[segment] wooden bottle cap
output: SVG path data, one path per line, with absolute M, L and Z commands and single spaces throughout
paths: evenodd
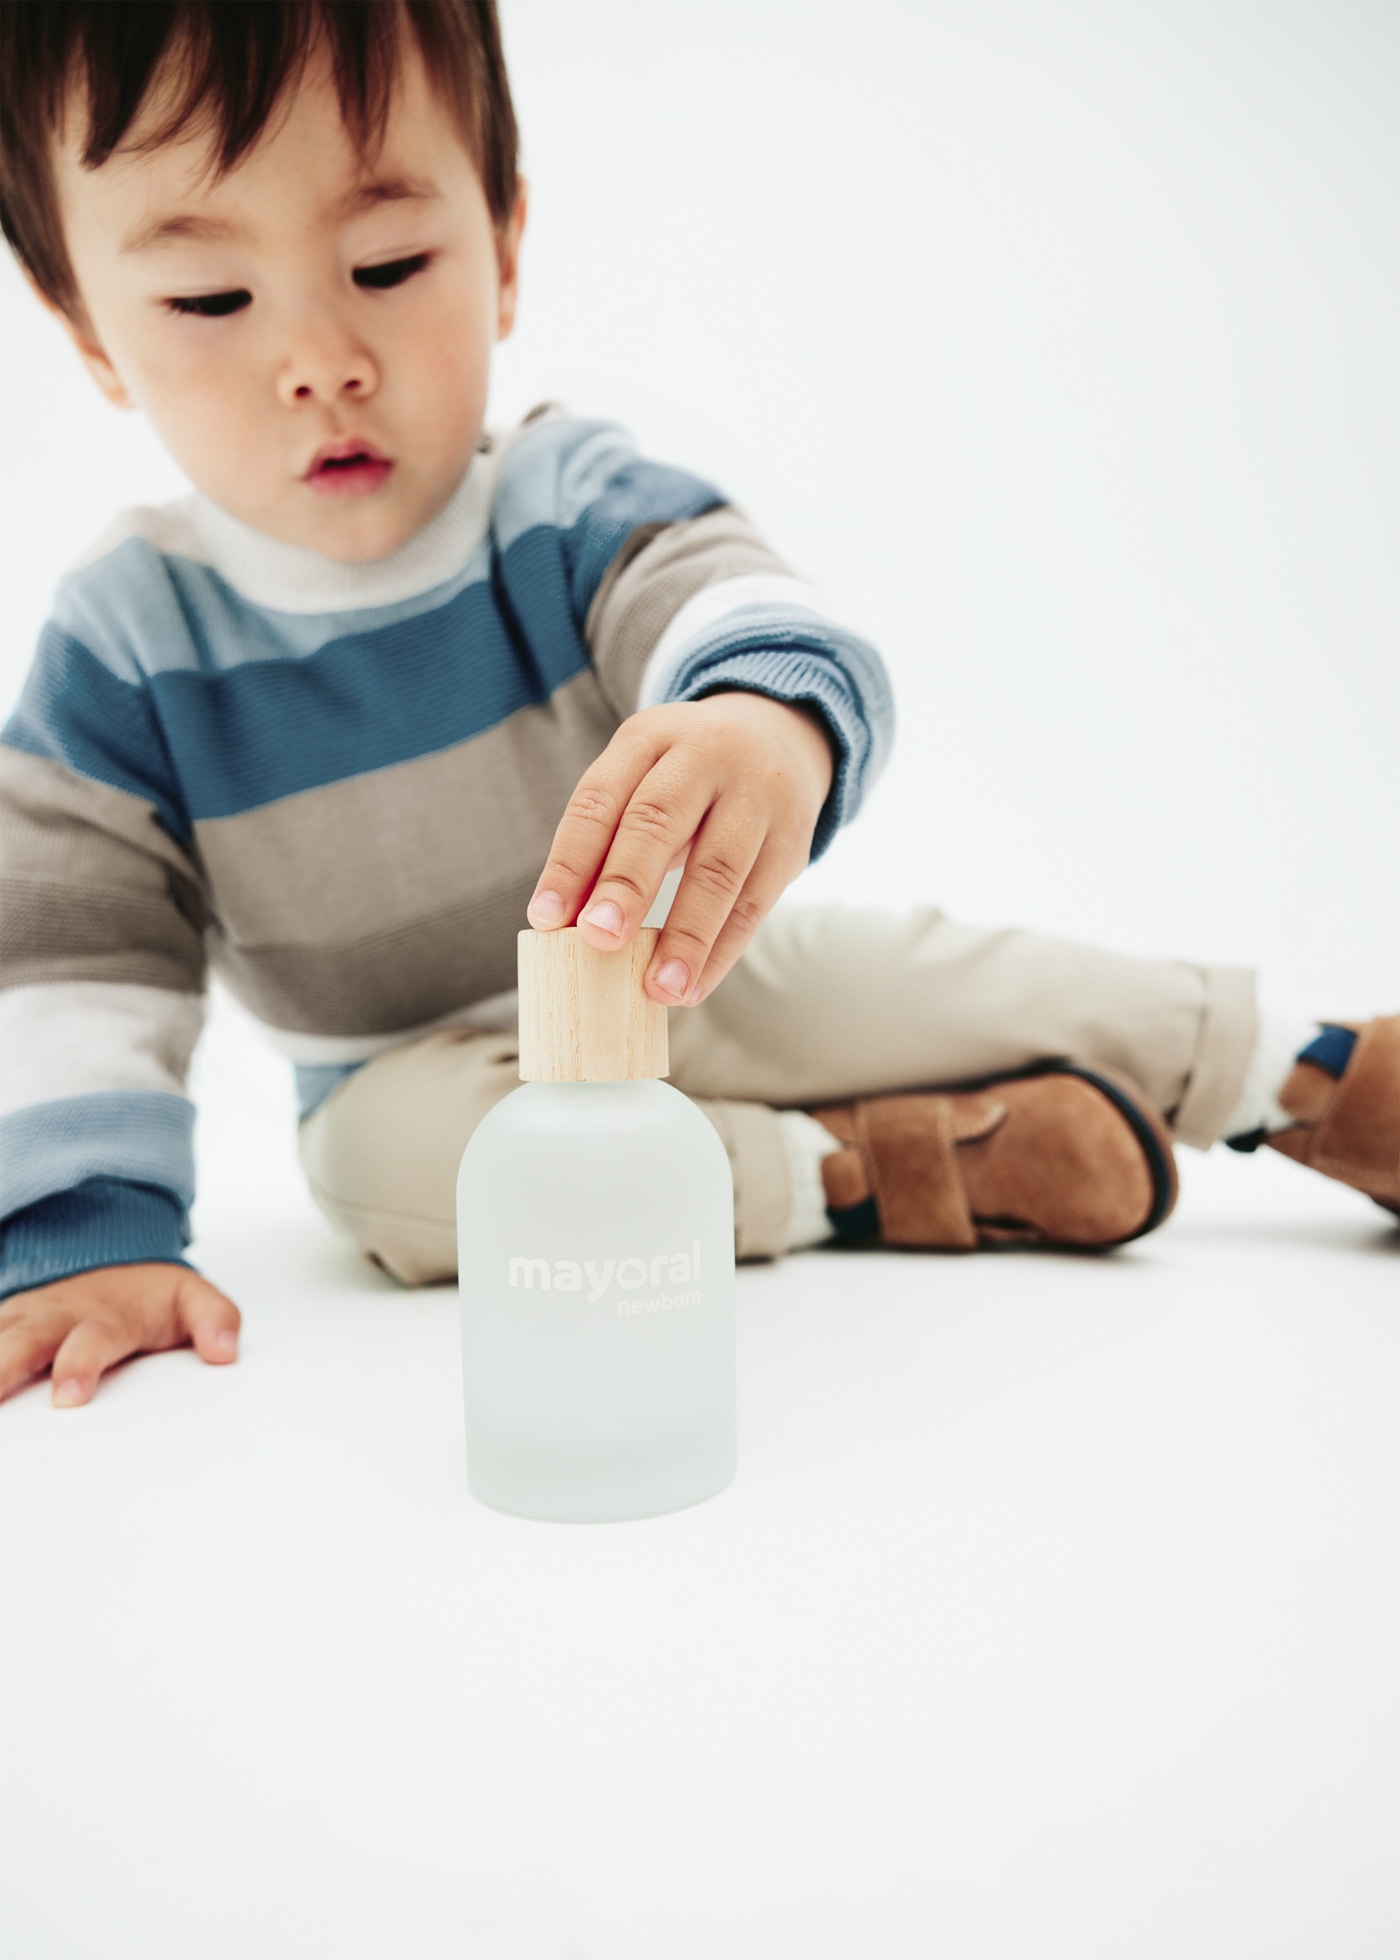
M 518 937 L 519 1018 L 519 1073 L 522 1080 L 566 1082 L 613 1081 L 664 1077 L 669 1071 L 666 1008 L 643 993 L 643 981 L 659 932 L 643 927 L 625 950 L 600 953 L 570 927 L 547 932 L 523 930 Z

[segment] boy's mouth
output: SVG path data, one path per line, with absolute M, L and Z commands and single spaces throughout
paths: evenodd
M 370 443 L 351 437 L 323 445 L 316 453 L 303 479 L 314 492 L 327 497 L 350 497 L 368 494 L 379 489 L 387 479 L 394 464 Z

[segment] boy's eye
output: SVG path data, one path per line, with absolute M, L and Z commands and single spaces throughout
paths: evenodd
M 356 268 L 352 278 L 359 287 L 381 290 L 399 285 L 426 267 L 429 262 L 430 254 L 423 252 L 398 260 Z
M 174 297 L 167 302 L 171 310 L 178 314 L 206 317 L 221 317 L 237 312 L 251 303 L 252 297 L 250 292 L 240 289 L 219 293 Z

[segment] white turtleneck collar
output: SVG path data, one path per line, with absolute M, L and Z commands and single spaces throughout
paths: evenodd
M 186 516 L 205 560 L 240 594 L 266 609 L 301 614 L 338 612 L 389 605 L 420 595 L 449 580 L 463 569 L 487 536 L 500 451 L 496 445 L 476 454 L 458 487 L 437 515 L 395 552 L 377 560 L 344 562 L 276 540 L 250 527 L 196 491 L 186 504 Z

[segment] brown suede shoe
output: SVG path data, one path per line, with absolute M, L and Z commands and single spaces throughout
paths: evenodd
M 847 1147 L 824 1158 L 822 1168 L 829 1215 L 840 1238 L 931 1249 L 965 1250 L 1008 1243 L 1086 1248 L 1118 1245 L 1152 1230 L 1170 1214 L 1178 1193 L 1170 1136 L 1136 1088 L 1102 1073 L 1057 1060 L 1023 1073 L 956 1092 L 898 1094 L 810 1112 Z
M 1400 1015 L 1377 1018 L 1365 1024 L 1333 1023 L 1357 1035 L 1355 1044 L 1340 1079 L 1305 1059 L 1297 1061 L 1278 1098 L 1295 1126 L 1266 1136 L 1269 1147 L 1361 1191 L 1389 1210 L 1400 1213 Z

